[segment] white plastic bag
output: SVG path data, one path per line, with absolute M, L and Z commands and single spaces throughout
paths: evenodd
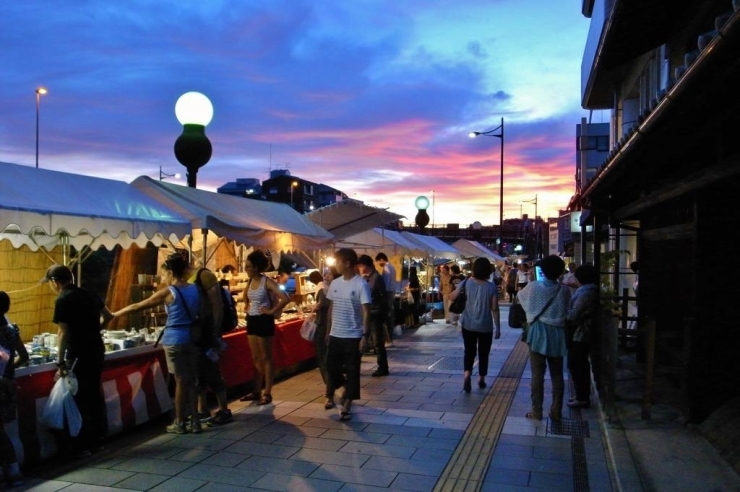
M 316 325 L 312 318 L 313 317 L 307 317 L 304 321 L 300 329 L 300 334 L 302 338 L 308 341 L 313 341 L 315 337 Z
M 65 427 L 65 418 L 71 436 L 77 436 L 81 428 L 82 420 L 79 410 L 74 400 L 73 394 L 77 389 L 77 380 L 70 371 L 67 376 L 61 377 L 57 380 L 43 409 L 40 418 L 40 423 L 48 428 L 63 430 Z

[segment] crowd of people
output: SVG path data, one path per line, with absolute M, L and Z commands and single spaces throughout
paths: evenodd
M 222 287 L 212 271 L 194 268 L 183 254 L 170 255 L 160 267 L 163 287 L 144 300 L 111 312 L 100 299 L 75 285 L 72 271 L 64 265 L 50 266 L 44 279 L 57 295 L 52 321 L 58 325 L 59 352 L 57 378 L 65 377 L 73 367 L 80 387 L 74 398 L 82 415 L 82 429 L 76 437 L 60 436 L 64 450 L 77 457 L 100 451 L 108 428 L 101 386 L 104 352 L 100 331 L 114 318 L 163 305 L 168 317 L 160 340 L 174 387 L 174 419 L 165 432 L 174 434 L 201 433 L 203 425 L 218 426 L 233 421 L 218 360 L 224 348 L 221 330 L 223 316 Z M 501 337 L 500 299 L 521 303 L 526 314 L 527 329 L 523 339 L 529 347 L 532 374 L 531 409 L 525 417 L 538 420 L 544 417 L 544 376 L 549 370 L 553 397 L 547 413 L 552 420 L 562 419 L 565 356 L 575 388 L 575 396 L 566 405 L 583 409 L 591 404 L 591 373 L 598 377 L 598 359 L 593 352 L 598 345 L 598 273 L 592 265 L 566 265 L 558 256 L 549 256 L 532 265 L 524 263 L 498 268 L 485 258 L 476 258 L 467 276 L 456 263 L 440 265 L 437 270 L 445 323 L 459 327 L 464 349 L 463 392 L 471 393 L 476 357 L 478 362 L 477 387 L 487 388 L 488 363 L 493 341 Z M 314 340 L 318 367 L 324 383 L 324 409 L 338 408 L 341 421 L 352 420 L 352 402 L 360 398 L 360 368 L 362 354 L 371 348 L 378 360 L 372 378 L 390 375 L 387 347 L 392 345 L 398 310 L 397 294 L 408 298 L 407 309 L 411 309 L 412 327 L 420 326 L 422 287 L 415 265 L 408 268 L 408 282 L 400 285 L 395 269 L 382 251 L 373 258 L 343 247 L 334 253 L 335 265 L 321 272 L 313 270 L 308 279 L 316 285 L 314 311 L 316 328 Z M 290 299 L 275 281 L 265 275 L 271 260 L 263 251 L 255 250 L 246 257 L 245 267 L 249 280 L 243 296 L 246 316 L 246 331 L 255 373 L 250 392 L 239 399 L 259 405 L 271 404 L 274 374 L 272 347 L 276 320 Z M 9 321 L 10 297 L 0 290 L 0 423 L 5 424 L 15 419 L 14 369 L 29 359 L 16 327 Z M 0 424 L 0 460 L 9 485 L 23 483 L 12 443 Z M 205 396 L 210 388 L 219 408 L 211 415 Z M 452 313 L 449 306 L 462 296 L 466 300 L 461 314 Z M 209 329 L 194 331 L 193 325 L 207 325 Z

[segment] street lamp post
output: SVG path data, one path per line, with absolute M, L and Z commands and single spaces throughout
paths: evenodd
M 36 138 L 35 167 L 38 168 L 39 166 L 39 124 L 40 102 L 40 96 L 47 94 L 47 89 L 40 87 L 35 90 L 36 96 Z
M 528 200 L 524 200 L 520 203 L 533 203 L 535 207 L 535 215 L 533 221 L 534 230 L 535 234 L 535 256 L 539 258 L 540 256 L 540 231 L 539 227 L 537 223 L 538 211 L 538 195 L 536 194 L 534 199 Z
M 290 196 L 291 206 L 294 210 L 295 209 L 294 198 L 293 200 L 294 192 L 294 188 L 298 186 L 298 184 L 296 181 L 292 181 L 290 185 Z
M 177 139 L 174 146 L 175 157 L 187 170 L 187 185 L 195 189 L 198 169 L 204 165 L 210 160 L 212 153 L 212 145 L 205 133 L 205 128 L 210 122 L 213 116 L 213 107 L 209 99 L 203 94 L 196 92 L 188 92 L 179 97 L 175 106 L 176 117 L 183 126 L 183 132 Z
M 504 186 L 504 117 L 501 118 L 501 123 L 498 127 L 486 132 L 472 132 L 468 133 L 469 137 L 474 138 L 480 135 L 495 137 L 499 138 L 501 143 L 500 150 L 500 188 L 499 211 L 499 239 L 497 247 L 497 251 L 499 255 L 503 256 L 503 208 Z M 494 132 L 500 132 L 497 134 Z
M 535 214 L 534 219 L 536 220 L 538 213 L 538 198 L 537 194 L 536 194 L 534 199 L 528 200 L 522 200 L 520 203 L 520 216 L 522 216 L 522 213 L 521 204 L 526 203 L 533 203 L 535 207 Z

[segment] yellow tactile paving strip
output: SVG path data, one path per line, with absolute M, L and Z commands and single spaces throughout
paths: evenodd
M 527 362 L 529 353 L 528 345 L 518 342 L 506 361 L 487 396 L 479 407 L 466 431 L 436 485 L 433 491 L 438 492 L 463 491 L 467 492 L 480 491 L 486 472 L 512 402 L 522 373 Z

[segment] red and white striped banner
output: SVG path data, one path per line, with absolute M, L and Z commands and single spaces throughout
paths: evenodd
M 172 402 L 167 389 L 167 385 L 160 358 L 163 352 L 155 351 L 106 362 L 102 377 L 102 384 L 106 405 L 109 430 L 109 435 L 123 432 L 160 415 L 172 409 Z M 17 378 L 18 392 L 18 419 L 10 424 L 5 424 L 5 428 L 13 443 L 21 463 L 36 462 L 54 455 L 58 450 L 54 435 L 46 428 L 39 424 L 38 420 L 53 385 L 54 368 L 52 370 Z

